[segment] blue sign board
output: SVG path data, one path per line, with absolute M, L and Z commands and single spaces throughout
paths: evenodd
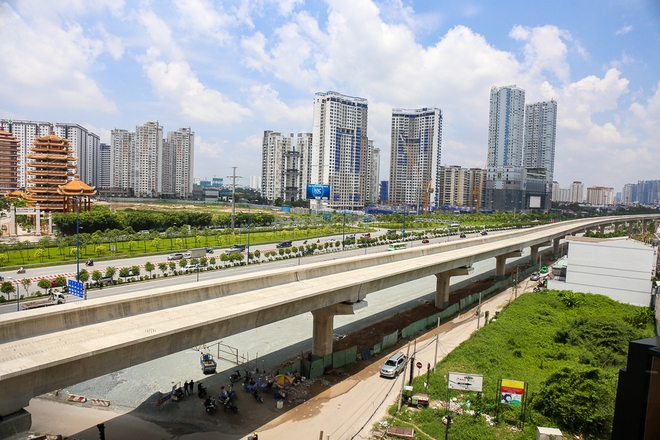
M 330 196 L 330 185 L 316 184 L 308 184 L 307 187 L 306 199 L 315 199 L 328 200 Z
M 82 298 L 84 297 L 84 287 L 82 282 L 68 279 L 68 293 L 77 297 Z

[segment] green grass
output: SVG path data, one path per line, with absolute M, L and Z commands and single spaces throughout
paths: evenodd
M 500 405 L 499 425 L 492 427 L 488 425 L 483 416 L 456 415 L 448 437 L 452 439 L 533 439 L 536 426 L 554 426 L 572 433 L 580 433 L 589 438 L 609 438 L 619 369 L 625 365 L 629 341 L 654 336 L 652 321 L 640 326 L 636 318 L 641 308 L 616 302 L 604 296 L 578 293 L 571 295 L 571 302 L 566 300 L 566 292 L 548 291 L 523 295 L 510 305 L 492 321 L 449 354 L 438 366 L 436 374 L 431 375 L 429 387 L 433 399 L 445 400 L 447 396 L 447 373 L 451 371 L 484 375 L 483 393 L 463 393 L 451 390 L 450 395 L 464 402 L 469 400 L 471 409 L 495 416 L 499 396 L 497 387 L 500 377 L 528 382 L 528 405 L 524 431 L 518 430 L 520 409 L 509 405 Z M 420 411 L 406 408 L 400 418 L 416 425 L 424 432 L 435 438 L 444 438 L 445 425 L 440 422 L 445 410 L 424 409 Z M 422 390 L 425 376 L 415 379 L 415 389 Z

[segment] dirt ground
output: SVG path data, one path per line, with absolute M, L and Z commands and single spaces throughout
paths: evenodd
M 396 330 L 400 330 L 414 322 L 433 315 L 440 311 L 431 303 L 424 303 L 416 307 L 400 313 L 390 318 L 374 324 L 370 324 L 368 328 L 347 335 L 343 338 L 333 342 L 333 351 L 340 351 L 354 346 L 358 347 L 358 353 L 364 350 L 372 348 L 377 343 L 382 341 L 383 337 L 391 333 Z M 486 289 L 495 283 L 494 278 L 490 277 L 485 279 L 477 281 L 465 287 L 452 292 L 450 296 L 450 305 L 457 303 L 465 297 Z

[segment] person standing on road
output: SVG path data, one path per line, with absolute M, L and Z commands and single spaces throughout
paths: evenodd
M 190 394 L 189 391 L 189 382 L 186 380 L 184 384 L 184 391 L 185 395 L 189 395 Z
M 189 387 L 190 393 L 192 396 L 194 392 L 194 381 L 191 379 L 189 383 Z

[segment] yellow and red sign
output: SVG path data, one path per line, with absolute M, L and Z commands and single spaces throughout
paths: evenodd
M 520 406 L 522 403 L 522 398 L 524 394 L 525 388 L 525 382 L 516 380 L 502 379 L 501 382 L 501 403 L 515 405 Z

